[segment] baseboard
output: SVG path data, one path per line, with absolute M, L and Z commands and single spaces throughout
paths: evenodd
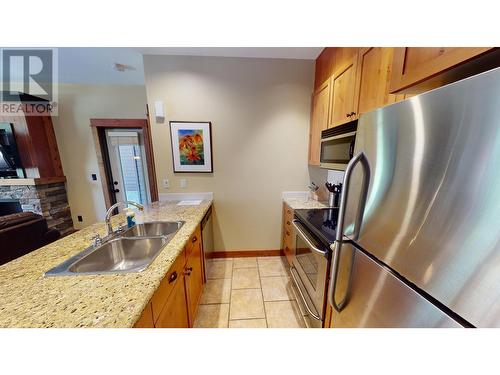
M 250 257 L 256 257 L 279 256 L 284 256 L 284 251 L 279 249 L 273 250 L 275 249 L 269 250 L 252 250 L 230 251 L 216 251 L 211 254 L 210 258 L 229 258 Z

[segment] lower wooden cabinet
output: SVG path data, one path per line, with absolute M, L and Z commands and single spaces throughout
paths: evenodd
M 190 326 L 193 326 L 197 311 L 199 302 L 203 289 L 203 281 L 202 264 L 203 260 L 202 253 L 201 236 L 197 236 L 195 231 L 195 235 L 191 239 L 191 245 L 192 247 L 185 268 L 185 276 L 186 294 L 188 313 Z
M 158 319 L 155 323 L 155 328 L 188 328 L 189 326 L 188 310 L 186 300 L 186 290 L 184 280 L 184 276 L 176 282 L 176 283 L 160 314 Z
M 283 251 L 287 260 L 291 266 L 292 263 L 293 241 L 292 219 L 293 221 L 293 209 L 289 207 L 286 203 L 283 203 L 283 218 L 282 241 Z
M 153 316 L 152 311 L 152 305 L 150 301 L 146 306 L 137 322 L 135 323 L 134 328 L 154 328 Z
M 188 241 L 185 248 L 176 260 L 163 280 L 137 322 L 134 325 L 135 328 L 187 328 L 193 326 L 202 292 L 203 292 L 203 252 L 201 234 L 201 230 L 199 226 Z

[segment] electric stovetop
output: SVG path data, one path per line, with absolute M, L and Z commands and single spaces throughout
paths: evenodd
M 294 210 L 294 213 L 301 222 L 327 246 L 333 243 L 335 240 L 337 226 L 338 208 L 327 208 L 323 209 L 302 209 Z

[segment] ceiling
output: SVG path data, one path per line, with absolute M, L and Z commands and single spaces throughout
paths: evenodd
M 66 83 L 120 85 L 144 85 L 143 55 L 176 55 L 260 58 L 302 59 L 315 60 L 323 48 L 312 47 L 189 47 L 145 47 L 141 48 L 58 48 L 59 72 L 59 83 Z M 116 71 L 115 62 L 126 66 L 125 71 Z

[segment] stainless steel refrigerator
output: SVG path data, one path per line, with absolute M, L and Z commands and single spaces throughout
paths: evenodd
M 346 170 L 340 210 L 337 240 L 332 246 L 333 254 L 330 283 L 329 302 L 333 306 L 332 327 L 500 327 L 500 72 L 499 68 L 362 115 L 359 120 L 354 156 Z

